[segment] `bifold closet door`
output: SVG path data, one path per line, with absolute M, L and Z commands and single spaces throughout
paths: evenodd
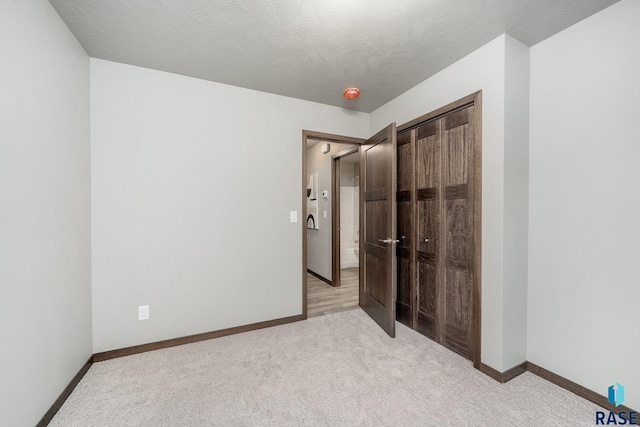
M 397 209 L 397 233 L 399 241 L 396 248 L 397 266 L 397 278 L 396 319 L 406 325 L 413 328 L 414 324 L 414 313 L 415 287 L 415 273 L 412 246 L 415 239 L 414 216 L 414 192 L 415 188 L 414 171 L 414 160 L 415 130 L 409 130 L 398 134 L 397 141 L 397 191 L 396 195 Z
M 398 234 L 402 236 L 396 255 L 399 263 L 397 308 L 398 320 L 467 358 L 472 357 L 473 289 L 474 175 L 473 130 L 470 122 L 473 105 L 446 114 L 398 134 Z
M 451 113 L 440 120 L 441 131 L 442 161 L 441 187 L 442 203 L 441 217 L 442 221 L 440 232 L 443 237 L 443 244 L 441 248 L 441 278 L 443 285 L 443 294 L 444 314 L 441 328 L 442 344 L 467 358 L 471 358 L 472 324 L 473 306 L 472 302 L 473 284 L 472 266 L 473 256 L 474 193 L 473 170 L 473 133 L 470 128 L 470 107 Z
M 416 241 L 417 307 L 416 330 L 438 342 L 442 342 L 441 328 L 443 309 L 442 253 L 441 249 L 442 231 L 441 227 L 442 205 L 441 168 L 441 120 L 424 123 L 417 128 L 416 157 L 416 185 L 417 237 Z

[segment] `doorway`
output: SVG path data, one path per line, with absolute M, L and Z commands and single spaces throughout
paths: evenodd
M 389 336 L 394 337 L 396 319 L 448 348 L 471 360 L 477 369 L 481 366 L 481 176 L 481 116 L 481 90 L 398 127 L 392 123 L 365 141 L 346 137 L 303 131 L 303 212 L 307 211 L 308 194 L 314 194 L 314 176 L 308 176 L 306 147 L 313 140 L 342 142 L 359 146 L 360 157 L 359 192 L 359 305 Z M 308 250 L 307 224 L 303 227 L 303 319 L 308 317 L 308 290 L 307 286 Z M 333 230 L 334 250 L 332 256 L 334 268 L 330 273 L 340 284 L 340 250 L 339 227 Z M 315 215 L 326 219 L 326 211 L 316 208 Z M 333 184 L 332 195 L 340 194 L 340 185 Z M 340 162 L 334 162 L 334 176 L 339 175 Z
M 340 270 L 340 254 L 335 255 L 336 245 L 340 248 L 339 240 L 340 206 L 339 199 L 341 195 L 340 167 L 345 157 L 353 155 L 344 162 L 352 164 L 344 168 L 345 175 L 352 175 L 351 180 L 356 183 L 354 173 L 348 174 L 349 169 L 354 171 L 361 139 L 343 136 L 303 130 L 302 146 L 303 156 L 303 204 L 302 208 L 303 246 L 303 318 L 332 313 L 359 306 L 359 278 L 357 268 Z M 353 258 L 346 259 L 346 252 L 342 257 L 353 264 Z M 353 188 L 344 193 L 354 193 Z M 350 246 L 353 251 L 355 242 Z

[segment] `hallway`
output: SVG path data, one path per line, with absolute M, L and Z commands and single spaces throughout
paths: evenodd
M 341 269 L 341 286 L 336 288 L 331 286 L 312 275 L 307 272 L 307 312 L 309 318 L 347 310 L 353 308 L 358 307 L 359 299 L 359 283 L 358 278 L 359 272 L 357 267 Z

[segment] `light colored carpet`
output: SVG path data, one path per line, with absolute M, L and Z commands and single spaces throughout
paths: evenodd
M 498 383 L 473 368 L 471 363 L 398 323 L 397 338 L 391 339 L 360 309 L 313 318 L 305 321 L 97 363 L 92 366 L 50 425 L 55 426 L 239 426 L 268 425 L 273 426 L 306 425 L 350 426 L 354 425 L 429 426 L 594 426 L 597 406 L 529 373 L 524 374 L 505 384 Z

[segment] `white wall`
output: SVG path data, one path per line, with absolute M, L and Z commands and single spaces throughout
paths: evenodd
M 617 381 L 626 386 L 628 406 L 640 410 L 640 368 L 638 362 L 640 351 L 638 304 L 640 300 L 640 190 L 638 113 L 640 56 L 637 51 L 640 44 L 640 1 L 624 0 L 531 48 L 530 223 L 528 317 L 528 356 L 529 360 L 601 394 L 606 394 L 607 387 Z
M 517 365 L 527 360 L 526 344 L 527 316 L 528 227 L 529 151 L 529 47 L 508 36 L 504 39 L 506 43 L 505 66 L 505 96 L 504 199 L 503 321 L 503 371 Z
M 89 58 L 47 1 L 0 1 L 0 317 L 0 426 L 31 426 L 36 424 L 91 355 L 90 216 Z
M 506 87 L 506 59 L 509 35 L 502 35 L 449 67 L 371 113 L 370 133 L 374 133 L 393 121 L 402 124 L 479 90 L 482 90 L 482 305 L 482 362 L 500 371 L 512 368 L 504 364 L 503 348 L 519 344 L 503 341 L 512 335 L 504 334 L 505 276 L 504 254 L 509 248 L 505 247 L 505 112 L 506 90 L 513 87 Z M 526 328 L 522 327 L 521 334 L 526 334 Z M 519 58 L 513 58 L 511 62 L 517 62 Z M 520 282 L 517 286 L 527 286 Z
M 127 65 L 91 59 L 92 163 L 93 299 L 94 351 L 99 352 L 143 343 L 302 314 L 301 265 L 302 225 L 289 222 L 289 211 L 301 211 L 302 128 L 366 138 L 368 131 L 368 115 L 323 105 Z M 137 305 L 150 304 L 150 321 L 137 321 Z
M 5 2 L 0 5 L 0 93 L 0 216 L 0 341 L 10 344 L 0 355 L 0 425 L 34 425 L 91 353 L 91 248 L 93 252 L 93 352 L 101 351 L 301 313 L 300 265 L 301 225 L 288 223 L 290 209 L 300 212 L 301 128 L 367 138 L 393 120 L 400 124 L 480 89 L 483 93 L 483 363 L 502 371 L 522 361 L 523 357 L 602 394 L 614 380 L 627 385 L 627 405 L 640 408 L 640 371 L 637 367 L 637 303 L 639 299 L 640 205 L 637 195 L 639 146 L 637 142 L 638 58 L 640 3 L 625 0 L 531 48 L 530 133 L 527 141 L 527 89 L 529 49 L 505 34 L 368 115 L 308 102 L 95 59 L 91 60 L 92 154 L 89 163 L 89 58 L 47 2 Z M 151 320 L 136 321 L 136 307 L 151 304 Z M 529 286 L 526 306 L 524 296 L 527 261 Z M 90 178 L 93 195 L 90 214 Z

